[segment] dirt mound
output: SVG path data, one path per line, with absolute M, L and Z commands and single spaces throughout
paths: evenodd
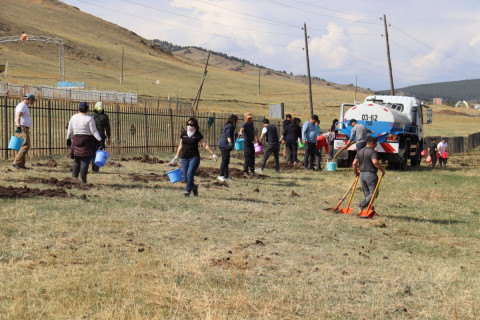
M 52 159 L 47 162 L 45 163 L 36 162 L 38 163 L 33 164 L 34 166 L 47 167 L 54 168 L 52 167 L 57 167 L 58 165 L 58 163 L 54 160 Z
M 137 182 L 141 182 L 148 183 L 152 181 L 169 181 L 169 179 L 167 175 L 161 175 L 153 173 L 146 175 L 141 175 L 135 174 L 131 175 L 132 180 Z
M 31 189 L 27 187 L 19 188 L 9 186 L 7 187 L 0 186 L 0 198 L 25 198 L 41 196 L 48 197 L 68 197 L 68 193 L 62 188 L 53 189 L 45 190 L 35 189 Z
M 92 184 L 86 183 L 82 183 L 82 182 L 76 179 L 70 178 L 65 178 L 61 180 L 59 180 L 53 177 L 48 179 L 32 177 L 28 177 L 24 180 L 21 180 L 21 181 L 29 183 L 48 184 L 63 188 L 70 189 L 73 187 L 84 190 L 88 190 L 95 186 Z
M 121 161 L 138 161 L 142 163 L 158 164 L 162 164 L 166 162 L 165 161 L 157 158 L 158 157 L 153 157 L 153 158 L 146 154 L 145 154 L 141 157 L 125 158 L 121 158 Z

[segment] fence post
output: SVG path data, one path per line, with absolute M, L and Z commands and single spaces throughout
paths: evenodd
M 116 138 L 116 143 L 120 146 L 120 113 L 119 106 L 120 105 L 116 104 Z
M 172 151 L 174 154 L 175 150 L 174 131 L 173 117 L 173 113 L 171 107 L 169 110 L 170 121 L 171 133 L 171 139 Z
M 51 109 L 51 99 L 49 99 L 48 102 L 47 116 L 48 128 L 48 145 L 49 155 L 52 156 L 52 128 Z
M 147 112 L 147 108 L 146 101 L 145 99 L 144 110 L 144 115 L 145 137 L 145 141 L 146 151 L 148 154 L 149 149 L 148 142 L 148 127 Z
M 4 99 L 4 123 L 5 149 L 5 160 L 8 160 L 8 142 L 9 144 L 8 136 L 9 138 L 8 131 L 8 117 L 7 100 L 7 96 L 5 96 Z
M 216 123 L 215 118 L 216 120 L 216 115 L 214 111 L 213 116 L 214 120 L 213 125 L 213 140 L 215 141 L 213 145 L 214 146 L 214 150 L 216 150 L 216 145 L 217 147 L 216 142 L 217 142 L 216 135 Z

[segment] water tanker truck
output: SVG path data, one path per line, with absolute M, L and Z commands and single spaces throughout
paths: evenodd
M 337 125 L 334 146 L 335 152 L 345 147 L 351 135 L 352 127 L 348 125 L 350 120 L 354 119 L 375 133 L 370 135 L 378 140 L 377 148 L 379 160 L 384 163 L 388 163 L 389 168 L 405 170 L 409 159 L 411 166 L 419 165 L 424 144 L 423 138 L 424 134 L 423 126 L 424 122 L 423 109 L 427 110 L 427 124 L 432 122 L 432 110 L 414 97 L 402 96 L 375 95 L 366 97 L 364 103 L 354 104 L 343 103 L 341 107 L 339 121 Z M 338 166 L 350 166 L 356 154 L 356 145 L 353 144 L 339 155 L 337 160 Z M 344 112 L 349 107 L 348 111 Z

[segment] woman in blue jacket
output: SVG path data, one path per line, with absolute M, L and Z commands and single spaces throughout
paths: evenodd
M 221 182 L 227 181 L 231 181 L 229 174 L 230 153 L 233 149 L 234 142 L 235 138 L 235 130 L 238 118 L 236 115 L 231 115 L 228 119 L 224 127 L 218 144 L 221 152 L 222 159 L 220 169 L 220 174 L 218 178 Z

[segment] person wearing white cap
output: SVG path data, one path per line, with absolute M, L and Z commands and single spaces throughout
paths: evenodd
M 32 125 L 32 119 L 30 113 L 29 107 L 35 103 L 36 99 L 33 94 L 29 94 L 24 97 L 26 98 L 16 106 L 15 121 L 16 128 L 15 135 L 19 138 L 23 139 L 23 143 L 13 162 L 12 166 L 17 169 L 27 169 L 25 165 L 27 155 L 30 148 L 30 128 Z

